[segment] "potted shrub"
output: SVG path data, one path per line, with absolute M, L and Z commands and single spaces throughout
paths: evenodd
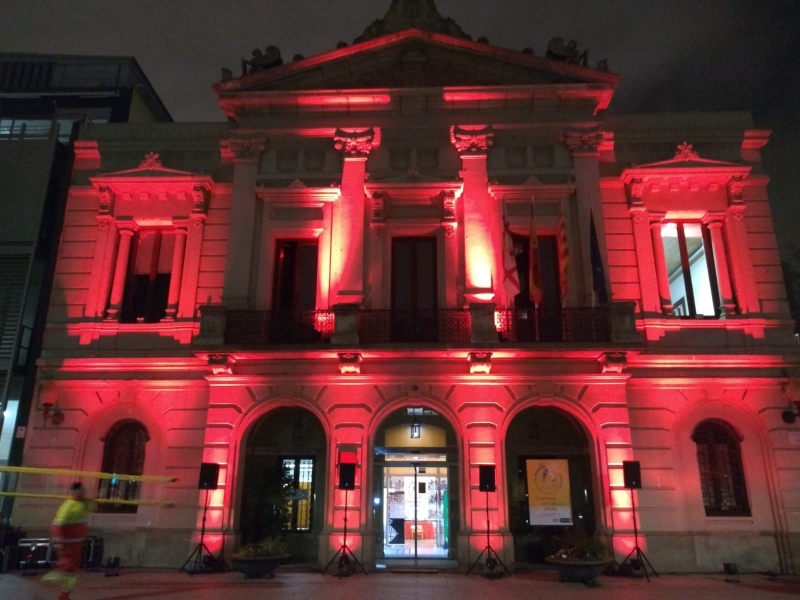
M 265 469 L 262 474 L 261 499 L 261 533 L 264 537 L 261 541 L 246 545 L 240 550 L 232 555 L 232 565 L 234 569 L 242 572 L 247 579 L 264 577 L 273 578 L 275 569 L 289 557 L 284 539 L 285 531 L 290 518 L 290 506 L 292 490 L 292 480 L 281 464 L 277 463 Z
M 610 560 L 607 547 L 601 540 L 591 537 L 571 537 L 564 546 L 555 553 L 545 559 L 547 563 L 555 567 L 558 572 L 561 581 L 581 582 L 590 587 L 595 587 L 600 585 L 597 578 L 608 566 Z
M 246 579 L 267 577 L 273 579 L 275 570 L 289 555 L 286 551 L 285 543 L 281 539 L 267 538 L 259 542 L 244 546 L 240 551 L 232 555 L 232 565 L 234 569 L 242 573 Z

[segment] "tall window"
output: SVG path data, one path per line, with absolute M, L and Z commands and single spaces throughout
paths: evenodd
M 697 457 L 700 474 L 702 493 L 706 516 L 750 516 L 751 512 L 748 501 L 742 463 L 739 436 L 729 424 L 721 420 L 709 419 L 700 423 L 693 432 L 692 439 L 697 447 Z
M 558 257 L 558 246 L 557 237 L 552 235 L 539 235 L 537 239 L 542 280 L 543 306 L 553 310 L 561 307 L 561 293 Z M 528 280 L 529 274 L 529 248 L 530 240 L 528 236 L 518 235 L 512 235 L 516 257 L 516 263 L 520 284 L 520 292 L 515 298 L 515 307 L 526 308 L 530 305 L 529 284 Z
M 121 321 L 125 323 L 133 323 L 141 321 L 148 323 L 158 322 L 165 317 L 168 302 L 170 279 L 175 242 L 175 233 L 155 229 L 137 231 L 132 243 L 121 315 Z
M 272 305 L 274 310 L 314 311 L 316 306 L 317 268 L 318 245 L 316 240 L 278 240 L 276 248 L 276 262 L 274 272 L 273 299 Z
M 687 317 L 712 317 L 719 316 L 720 299 L 716 283 L 716 275 L 714 266 L 710 238 L 707 228 L 698 223 L 680 222 L 664 223 L 661 231 L 669 280 L 671 301 L 676 316 Z
M 125 479 L 125 475 L 143 475 L 146 443 L 149 439 L 148 432 L 141 422 L 131 419 L 116 422 L 104 438 L 104 445 L 102 465 L 102 472 L 116 474 L 118 477 L 100 480 L 97 497 L 101 499 L 124 500 L 137 500 L 140 496 L 140 482 Z M 137 505 L 106 503 L 98 503 L 97 512 L 116 513 L 136 513 Z
M 399 237 L 392 240 L 392 310 L 423 311 L 433 311 L 438 308 L 437 291 L 437 256 L 436 237 Z
M 288 504 L 290 518 L 286 528 L 291 531 L 310 531 L 312 523 L 313 485 L 314 458 L 284 457 L 282 461 L 283 467 L 293 482 L 293 492 Z

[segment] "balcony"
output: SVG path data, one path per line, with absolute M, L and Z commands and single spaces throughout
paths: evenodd
M 201 306 L 200 336 L 195 342 L 204 345 L 277 346 L 294 344 L 309 345 L 444 344 L 451 345 L 492 344 L 501 345 L 556 344 L 639 344 L 640 340 L 636 329 L 633 303 L 613 303 L 605 308 L 511 309 L 495 310 L 492 304 L 473 304 L 467 309 L 450 309 L 418 311 L 364 310 L 355 305 L 336 305 L 329 311 L 278 311 L 228 310 L 218 305 Z

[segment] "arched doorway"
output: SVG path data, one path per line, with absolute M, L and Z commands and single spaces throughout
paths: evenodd
M 283 407 L 271 411 L 254 424 L 246 439 L 244 462 L 244 478 L 241 495 L 240 535 L 242 544 L 253 543 L 270 536 L 279 535 L 285 539 L 291 556 L 299 561 L 316 562 L 318 555 L 318 542 L 324 523 L 324 504 L 326 481 L 327 438 L 319 420 L 307 410 L 294 407 Z
M 431 408 L 420 406 L 408 406 L 393 412 L 382 422 L 375 435 L 373 470 L 373 524 L 376 535 L 376 558 L 437 559 L 456 559 L 456 540 L 460 525 L 458 500 L 460 493 L 458 447 L 455 431 L 448 420 Z
M 514 538 L 515 559 L 518 564 L 543 564 L 545 557 L 556 551 L 560 545 L 559 540 L 571 535 L 594 535 L 596 528 L 596 502 L 592 482 L 592 465 L 588 438 L 581 424 L 566 412 L 554 407 L 532 407 L 521 412 L 512 420 L 506 435 L 506 467 L 508 475 L 509 526 Z

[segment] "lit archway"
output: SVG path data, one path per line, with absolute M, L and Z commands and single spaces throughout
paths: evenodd
M 506 434 L 505 451 L 509 506 L 509 526 L 513 535 L 516 563 L 544 563 L 544 558 L 558 549 L 559 539 L 572 534 L 592 536 L 596 530 L 596 499 L 593 487 L 592 464 L 589 439 L 581 423 L 566 412 L 556 407 L 543 406 L 528 408 L 517 414 L 510 423 Z
M 405 406 L 387 415 L 375 431 L 372 488 L 373 529 L 375 533 L 375 556 L 379 559 L 404 558 L 457 558 L 457 537 L 460 526 L 460 469 L 457 434 L 450 421 L 430 406 L 420 404 Z

